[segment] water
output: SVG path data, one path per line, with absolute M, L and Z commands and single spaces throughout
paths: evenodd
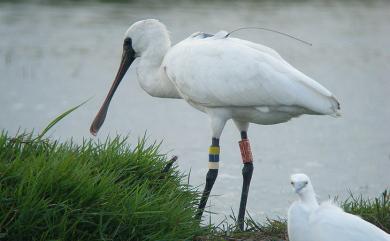
M 289 174 L 297 172 L 304 172 L 310 175 L 321 200 L 331 196 L 346 197 L 348 190 L 370 196 L 375 196 L 390 186 L 390 104 L 389 100 L 390 88 L 389 70 L 390 66 L 390 2 L 352 1 L 290 1 L 196 1 L 140 2 L 136 1 L 132 3 L 63 3 L 59 5 L 26 3 L 0 3 L 0 128 L 14 134 L 20 128 L 42 130 L 48 122 L 61 112 L 91 97 L 91 101 L 56 127 L 51 135 L 62 140 L 73 138 L 79 141 L 84 137 L 90 137 L 89 126 L 109 88 L 119 63 L 124 32 L 132 22 L 146 18 L 157 18 L 166 24 L 171 33 L 173 44 L 196 31 L 215 32 L 221 29 L 229 30 L 244 26 L 262 26 L 293 34 L 313 43 L 313 47 L 309 47 L 293 40 L 270 33 L 250 30 L 236 33 L 235 36 L 262 43 L 275 49 L 289 62 L 330 89 L 341 101 L 343 117 L 338 119 L 329 117 L 305 116 L 280 125 L 268 126 L 251 126 L 249 133 L 255 158 L 255 167 L 247 209 L 256 218 L 285 216 L 289 204 L 296 198 L 289 185 Z M 209 119 L 204 114 L 193 109 L 183 101 L 152 98 L 140 89 L 133 68 L 128 73 L 114 97 L 108 116 L 98 138 L 105 139 L 107 135 L 130 134 L 132 144 L 146 131 L 150 141 L 163 140 L 162 151 L 179 156 L 178 167 L 185 172 L 191 172 L 190 183 L 196 186 L 204 184 L 208 158 L 207 150 L 210 143 Z M 239 134 L 232 123 L 228 123 L 222 136 L 220 174 L 214 187 L 210 210 L 219 214 L 211 216 L 215 223 L 231 213 L 231 207 L 237 213 L 242 183 L 240 154 L 238 146 Z

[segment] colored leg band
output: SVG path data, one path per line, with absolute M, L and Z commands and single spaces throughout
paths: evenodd
M 219 162 L 209 162 L 208 164 L 208 168 L 211 169 L 219 169 Z
M 209 149 L 209 154 L 212 155 L 219 155 L 220 151 L 220 148 L 217 146 L 210 146 Z
M 209 169 L 218 169 L 219 167 L 219 158 L 220 148 L 217 146 L 210 146 L 209 149 Z
M 253 162 L 253 158 L 249 141 L 248 139 L 244 139 L 240 141 L 239 140 L 239 145 L 243 162 L 244 164 L 247 163 L 251 163 Z

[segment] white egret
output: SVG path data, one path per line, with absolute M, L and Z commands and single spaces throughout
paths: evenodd
M 291 182 L 295 191 L 299 196 L 299 201 L 294 202 L 289 209 L 288 214 L 288 230 L 289 240 L 294 241 L 390 241 L 390 235 L 385 232 L 374 225 L 364 220 L 359 217 L 345 212 L 340 208 L 329 201 L 325 202 L 319 205 L 315 196 L 315 193 L 309 177 L 304 174 L 296 174 L 291 176 Z
M 92 134 L 96 135 L 106 116 L 109 105 L 114 93 L 130 65 L 135 62 L 139 84 L 151 96 L 163 98 L 182 98 L 195 108 L 205 113 L 210 117 L 212 134 L 212 143 L 209 149 L 209 169 L 206 179 L 206 185 L 199 206 L 198 218 L 201 218 L 207 200 L 218 174 L 219 162 L 219 139 L 226 122 L 230 119 L 234 121 L 241 134 L 241 140 L 239 144 L 244 165 L 243 170 L 243 187 L 238 218 L 239 225 L 242 229 L 251 176 L 253 171 L 253 159 L 247 134 L 249 123 L 263 124 L 265 125 L 281 123 L 303 114 L 328 115 L 338 115 L 339 104 L 335 97 L 325 88 L 290 65 L 274 50 L 265 46 L 244 40 L 230 37 L 227 32 L 221 31 L 214 35 L 202 33 L 195 33 L 172 47 L 166 26 L 154 18 L 134 23 L 127 31 L 124 39 L 122 60 L 113 84 L 102 106 L 92 124 L 90 130 Z
M 288 211 L 288 235 L 290 241 L 313 241 L 309 235 L 310 232 L 309 227 L 309 217 L 312 211 L 319 207 L 314 190 L 309 177 L 304 174 L 295 174 L 291 176 L 291 184 L 296 192 L 299 196 L 299 200 L 295 201 L 290 207 Z

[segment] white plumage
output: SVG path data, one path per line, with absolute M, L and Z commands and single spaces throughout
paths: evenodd
M 288 232 L 289 240 L 292 241 L 311 241 L 310 237 L 309 236 L 309 230 L 308 219 L 311 210 L 303 204 L 299 202 L 294 202 L 290 207 L 288 213 Z
M 299 200 L 293 203 L 289 209 L 288 214 L 288 232 L 290 241 L 390 241 L 390 235 L 385 232 L 374 225 L 364 220 L 359 217 L 345 212 L 340 208 L 336 206 L 329 201 L 318 205 L 310 179 L 305 174 L 296 174 L 291 176 L 291 182 L 295 191 L 299 196 Z
M 213 37 L 204 38 L 190 37 L 171 48 L 167 53 L 162 64 L 166 71 L 168 78 L 172 81 L 182 97 L 199 109 L 225 108 L 230 118 L 261 124 L 273 124 L 286 121 L 292 117 L 302 114 L 322 114 L 337 115 L 339 106 L 337 100 L 328 90 L 293 67 L 285 61 L 273 50 L 267 47 L 247 41 L 235 38 L 231 38 L 220 32 Z
M 125 39 L 131 39 L 131 47 L 134 52 L 134 61 L 140 86 L 151 96 L 165 98 L 182 98 L 194 107 L 208 114 L 211 119 L 213 137 L 219 138 L 227 119 L 233 119 L 239 127 L 247 127 L 248 123 L 267 124 L 282 123 L 302 114 L 313 114 L 338 116 L 340 107 L 338 102 L 331 92 L 324 87 L 290 65 L 274 50 L 265 46 L 241 39 L 229 37 L 226 31 L 221 31 L 214 35 L 196 33 L 172 47 L 166 27 L 159 20 L 149 19 L 137 22 L 128 29 L 125 35 Z M 113 86 L 91 128 L 91 132 L 95 135 L 103 122 L 112 96 L 129 66 L 125 68 L 120 68 L 119 74 L 121 78 L 115 80 Z
M 228 120 L 233 119 L 241 134 L 240 149 L 244 165 L 243 170 L 243 187 L 238 218 L 239 227 L 242 229 L 250 182 L 253 170 L 253 158 L 247 135 L 249 123 L 264 124 L 275 124 L 284 122 L 303 114 L 328 115 L 338 116 L 340 107 L 338 101 L 327 89 L 290 65 L 275 51 L 265 46 L 236 38 L 231 38 L 226 31 L 221 31 L 213 35 L 201 33 L 195 33 L 172 47 L 166 26 L 154 19 L 147 19 L 135 23 L 126 31 L 123 47 L 123 51 L 121 63 L 113 84 L 102 106 L 89 129 L 94 136 L 104 122 L 110 102 L 119 84 L 132 63 L 136 66 L 137 76 L 140 86 L 151 96 L 163 98 L 177 98 L 186 100 L 189 104 L 208 115 L 211 121 L 212 139 L 212 145 L 209 151 L 209 170 L 206 180 L 206 187 L 200 201 L 197 217 L 200 218 L 218 173 L 219 153 L 219 140 L 224 127 Z

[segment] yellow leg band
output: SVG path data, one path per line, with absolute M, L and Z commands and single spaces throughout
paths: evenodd
M 209 147 L 209 154 L 213 155 L 217 155 L 220 154 L 220 148 L 217 146 L 213 146 Z

